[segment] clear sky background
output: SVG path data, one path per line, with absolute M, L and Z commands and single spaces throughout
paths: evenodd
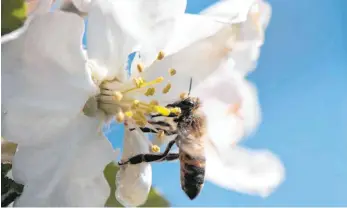
M 270 0 L 273 11 L 271 21 L 266 33 L 266 40 L 262 50 L 257 69 L 248 77 L 258 88 L 260 102 L 263 113 L 263 120 L 256 134 L 244 142 L 246 146 L 257 148 L 267 148 L 279 155 L 286 167 L 286 180 L 272 195 L 265 199 L 225 190 L 207 182 L 201 194 L 194 201 L 190 201 L 181 190 L 179 178 L 179 167 L 177 163 L 162 163 L 153 165 L 153 184 L 170 202 L 172 206 L 325 206 L 347 206 L 347 87 L 347 0 Z M 215 0 L 188 0 L 187 12 L 196 13 L 215 2 Z M 123 127 L 118 125 L 112 125 L 112 131 L 107 134 L 113 144 L 118 147 L 122 145 L 123 135 Z

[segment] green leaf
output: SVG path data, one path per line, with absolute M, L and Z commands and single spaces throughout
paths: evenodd
M 109 197 L 107 201 L 105 206 L 108 207 L 124 207 L 116 200 L 115 196 L 115 192 L 116 188 L 115 181 L 116 174 L 119 169 L 117 165 L 112 162 L 105 167 L 104 173 L 105 177 L 109 184 L 111 188 L 110 196 Z M 152 187 L 148 196 L 147 202 L 143 205 L 140 207 L 169 207 L 170 205 L 168 201 L 157 193 L 153 187 Z
M 27 5 L 25 1 L 26 0 L 1 0 L 1 35 L 4 35 L 11 32 L 16 29 L 22 26 L 27 16 Z

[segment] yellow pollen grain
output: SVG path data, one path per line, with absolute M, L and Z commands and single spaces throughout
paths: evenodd
M 119 112 L 117 113 L 115 118 L 118 123 L 122 123 L 124 120 L 125 116 L 123 112 Z
M 139 73 L 143 72 L 144 69 L 144 65 L 140 63 L 138 64 L 137 65 L 137 69 Z
M 160 51 L 157 56 L 157 60 L 161 60 L 165 57 L 165 53 L 162 51 Z
M 151 151 L 156 153 L 159 152 L 160 152 L 160 147 L 156 145 L 152 145 L 151 147 Z
M 167 93 L 168 93 L 171 88 L 171 84 L 169 82 L 164 88 L 162 91 L 162 93 L 166 94 Z
M 133 112 L 131 111 L 126 111 L 125 113 L 125 117 L 126 116 L 130 118 L 133 116 Z
M 184 92 L 180 94 L 180 97 L 182 100 L 188 97 L 187 93 Z
M 155 93 L 155 88 L 151 87 L 150 89 L 149 87 L 145 93 L 146 96 L 153 96 Z
M 159 105 L 159 102 L 156 100 L 152 100 L 150 103 L 150 105 Z
M 173 76 L 176 74 L 176 70 L 172 68 L 170 70 L 169 68 L 169 73 L 172 77 Z
M 121 92 L 117 91 L 115 92 L 114 93 L 114 97 L 117 101 L 121 101 L 123 97 L 123 94 Z

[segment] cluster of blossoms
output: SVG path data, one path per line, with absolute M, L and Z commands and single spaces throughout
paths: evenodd
M 148 125 L 146 116 L 150 113 L 170 114 L 179 113 L 179 109 L 171 109 L 164 106 L 187 95 L 190 82 L 193 78 L 191 96 L 201 98 L 207 120 L 206 153 L 206 179 L 225 188 L 245 193 L 268 196 L 284 179 L 284 169 L 277 157 L 265 150 L 251 150 L 236 144 L 255 129 L 261 117 L 255 89 L 244 77 L 255 68 L 260 48 L 264 41 L 264 31 L 271 15 L 271 6 L 260 0 L 221 0 L 197 15 L 185 14 L 186 0 L 141 0 L 123 1 L 111 0 L 73 1 L 78 9 L 88 16 L 86 26 L 81 16 L 56 9 L 51 11 L 45 0 L 42 6 L 30 17 L 22 28 L 2 37 L 2 110 L 2 137 L 19 145 L 13 159 L 13 179 L 25 185 L 24 192 L 16 202 L 15 206 L 104 206 L 110 191 L 103 174 L 105 166 L 116 159 L 117 153 L 103 134 L 103 126 L 114 120 L 134 128 L 134 132 L 125 127 L 122 160 L 137 154 L 160 151 L 139 128 Z M 150 163 L 121 167 L 116 178 L 117 187 L 116 197 L 124 206 L 138 206 L 145 202 L 151 186 L 152 176 Z M 168 139 L 159 131 L 156 139 L 164 144 Z M 82 49 L 82 39 L 85 30 L 87 37 L 87 50 Z M 131 66 L 127 67 L 128 55 L 135 52 Z

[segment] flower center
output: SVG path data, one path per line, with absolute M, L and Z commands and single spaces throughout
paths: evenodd
M 128 119 L 134 120 L 137 125 L 144 126 L 147 124 L 147 120 L 146 116 L 153 113 L 167 116 L 173 113 L 178 115 L 180 112 L 180 108 L 171 108 L 165 107 L 159 104 L 158 101 L 144 102 L 136 99 L 136 95 L 141 94 L 147 96 L 153 96 L 156 92 L 156 85 L 164 81 L 164 77 L 157 77 L 156 79 L 148 81 L 143 79 L 140 75 L 132 80 L 134 82 L 121 83 L 117 78 L 111 81 L 105 80 L 99 85 L 100 89 L 100 94 L 96 97 L 97 99 L 98 109 L 102 110 L 109 116 L 114 116 L 117 122 L 121 123 Z M 162 93 L 166 93 L 171 89 L 171 85 L 169 82 L 162 91 Z M 137 68 L 140 73 L 143 72 L 144 68 L 142 64 L 138 64 Z M 158 54 L 157 60 L 160 60 L 164 58 L 163 51 Z M 169 75 L 174 76 L 177 72 L 173 69 L 169 69 Z

